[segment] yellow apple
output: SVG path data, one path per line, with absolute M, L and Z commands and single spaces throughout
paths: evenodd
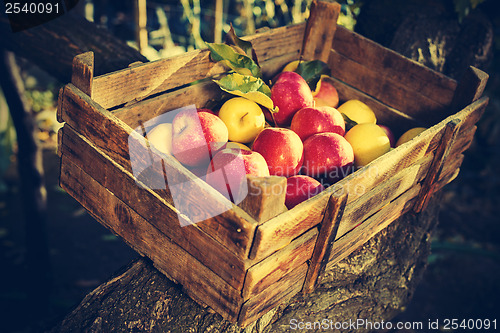
M 165 154 L 170 155 L 172 154 L 172 123 L 162 123 L 157 125 L 147 133 L 147 138 L 152 146 L 154 146 L 156 149 Z
M 266 123 L 265 121 L 265 117 L 262 110 L 258 104 L 252 101 L 242 97 L 234 97 L 223 104 L 219 111 L 219 118 L 225 123 L 229 133 L 229 140 L 234 142 L 247 143 L 253 141 L 258 134 L 263 130 Z
M 366 165 L 380 156 L 390 151 L 390 140 L 384 130 L 377 125 L 372 123 L 362 123 L 355 126 L 346 133 L 345 138 L 352 146 L 354 153 L 354 161 L 357 166 L 364 166 Z
M 237 142 L 233 142 L 231 141 L 227 143 L 226 148 L 237 148 L 241 150 L 251 150 L 247 145 Z
M 337 108 L 338 111 L 344 114 L 352 120 L 358 124 L 367 123 L 371 123 L 376 124 L 376 117 L 374 112 L 369 106 L 362 102 L 358 100 L 354 100 L 349 100 L 344 103 Z
M 427 129 L 423 127 L 415 127 L 405 132 L 398 140 L 396 144 L 396 147 L 398 147 L 403 144 L 409 141 Z

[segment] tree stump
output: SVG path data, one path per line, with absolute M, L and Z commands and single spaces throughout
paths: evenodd
M 425 211 L 419 214 L 407 214 L 401 217 L 327 272 L 317 289 L 309 294 L 298 294 L 286 304 L 282 304 L 245 329 L 241 329 L 207 308 L 203 308 L 183 293 L 181 287 L 172 282 L 154 268 L 152 262 L 144 258 L 134 262 L 91 293 L 60 323 L 55 327 L 50 332 L 204 332 L 287 332 L 295 323 L 328 320 L 328 325 L 363 319 L 372 323 L 389 320 L 401 311 L 410 299 L 425 269 L 430 249 L 430 235 L 437 223 L 440 198 L 437 193 Z M 355 332 L 370 331 L 359 328 Z

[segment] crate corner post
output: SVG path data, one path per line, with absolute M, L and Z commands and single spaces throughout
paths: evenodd
M 78 55 L 73 58 L 72 69 L 72 74 L 71 83 L 79 89 L 90 97 L 92 97 L 92 90 L 94 74 L 94 52 L 90 51 Z

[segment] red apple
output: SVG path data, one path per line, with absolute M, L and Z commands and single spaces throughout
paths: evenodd
M 322 75 L 320 80 L 318 82 L 315 90 L 312 94 L 315 102 L 315 106 L 328 106 L 336 108 L 339 103 L 339 97 L 337 89 L 334 87 L 332 79 L 326 75 Z
M 313 178 L 308 176 L 302 175 L 298 175 L 287 178 L 287 189 L 285 203 L 286 207 L 290 209 L 302 202 L 314 196 L 324 190 L 323 186 L 320 182 Z
M 351 146 L 344 137 L 336 133 L 320 133 L 310 136 L 304 143 L 304 157 L 302 173 L 312 177 L 320 177 L 326 175 L 338 176 L 342 171 L 350 166 L 354 160 L 354 154 Z
M 282 72 L 277 78 L 271 89 L 271 98 L 275 106 L 278 107 L 278 112 L 273 115 L 277 126 L 284 126 L 289 125 L 294 114 L 303 107 L 308 107 L 313 106 L 314 102 L 312 93 L 306 81 L 298 74 L 294 72 Z M 268 120 L 273 120 L 268 117 Z
M 255 151 L 243 150 L 236 148 L 228 148 L 220 151 L 213 157 L 206 171 L 206 181 L 230 200 L 236 204 L 242 201 L 248 192 L 248 188 L 241 188 L 246 185 L 246 175 L 250 175 L 260 177 L 264 177 L 269 176 L 269 172 L 267 164 L 262 155 Z
M 313 134 L 328 132 L 336 133 L 342 136 L 345 134 L 345 122 L 341 114 L 333 107 L 324 106 L 322 107 L 308 107 L 300 109 L 294 116 L 292 120 L 290 129 L 299 135 L 302 141 L 304 141 Z
M 212 113 L 201 110 L 198 112 L 194 109 L 186 109 L 179 112 L 174 118 L 172 124 L 172 153 L 180 162 L 188 166 L 198 166 L 208 162 L 214 154 L 225 146 L 228 140 L 228 129 L 222 120 Z
M 390 147 L 394 148 L 396 144 L 396 140 L 394 135 L 393 133 L 388 126 L 378 124 L 379 127 L 382 128 L 388 137 L 390 142 Z
M 266 161 L 271 175 L 283 176 L 287 177 L 292 176 L 298 173 L 302 165 L 303 157 L 303 144 L 298 135 L 290 129 L 282 128 L 273 128 L 269 127 L 261 131 L 253 143 L 252 150 L 260 153 Z

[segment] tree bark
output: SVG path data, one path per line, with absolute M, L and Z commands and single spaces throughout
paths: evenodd
M 18 56 L 22 57 L 32 62 L 63 83 L 70 82 L 72 70 L 72 59 L 77 55 L 89 51 L 93 51 L 95 55 L 95 76 L 126 68 L 131 63 L 137 61 L 147 62 L 148 60 L 137 51 L 129 46 L 124 42 L 119 40 L 106 30 L 98 28 L 95 24 L 89 22 L 80 16 L 68 13 L 50 22 L 27 30 L 15 33 L 11 32 L 9 22 L 5 16 L 0 16 L 0 44 L 4 48 L 13 52 Z
M 149 259 L 141 259 L 134 262 L 88 295 L 62 322 L 50 330 L 51 333 L 62 332 L 206 332 L 289 332 L 294 323 L 328 320 L 331 325 L 362 319 L 373 323 L 390 320 L 408 303 L 425 269 L 430 249 L 430 235 L 437 223 L 440 199 L 438 193 L 432 200 L 427 210 L 417 215 L 407 214 L 401 217 L 327 272 L 320 285 L 313 293 L 296 295 L 292 300 L 272 310 L 244 330 L 226 321 L 209 309 L 201 307 L 182 292 L 182 288 L 169 280 L 155 269 Z M 366 327 L 360 327 L 355 330 L 349 329 L 333 330 L 345 332 L 367 332 Z

